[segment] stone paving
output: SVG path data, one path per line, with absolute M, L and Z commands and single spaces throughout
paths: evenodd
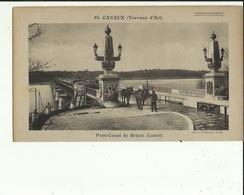
M 222 114 L 209 113 L 201 111 L 190 107 L 186 107 L 179 104 L 170 103 L 166 103 L 162 101 L 158 101 L 158 113 L 151 112 L 150 107 L 150 101 L 146 101 L 145 104 L 144 109 L 141 111 L 137 109 L 135 104 L 132 99 L 132 104 L 128 107 L 117 108 L 93 109 L 88 109 L 64 112 L 52 117 L 43 125 L 42 129 L 53 129 L 64 130 L 68 129 L 72 130 L 84 130 L 111 129 L 115 130 L 124 129 L 157 130 L 163 129 L 174 130 L 187 130 L 189 127 L 189 125 L 183 117 L 174 113 L 174 112 L 179 113 L 191 119 L 195 130 L 228 130 L 228 116 L 226 117 Z
M 186 116 L 190 118 L 192 121 L 194 125 L 194 129 L 197 130 L 228 130 L 229 128 L 229 119 L 227 115 L 225 118 L 224 114 L 209 113 L 201 111 L 198 111 L 196 108 L 188 107 L 175 103 L 166 103 L 163 101 L 158 101 L 158 110 L 161 111 L 168 111 L 177 112 Z M 145 109 L 150 110 L 150 100 L 146 100 L 148 101 L 145 101 Z M 135 101 L 133 97 L 133 95 L 131 100 L 134 104 Z
M 93 109 L 90 108 L 86 109 L 68 111 L 54 116 L 49 119 L 42 127 L 42 129 L 47 130 L 166 130 L 193 130 L 193 125 L 191 120 L 183 115 L 178 113 L 165 111 L 151 112 L 149 108 L 142 110 L 138 110 L 135 104 L 128 107 L 109 108 Z

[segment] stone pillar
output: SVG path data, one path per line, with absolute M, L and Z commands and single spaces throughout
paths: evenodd
M 213 32 L 210 37 L 211 38 L 209 47 L 208 51 L 205 47 L 203 50 L 204 53 L 204 57 L 208 67 L 211 71 L 210 73 L 206 73 L 204 77 L 205 77 L 205 98 L 216 99 L 228 99 L 228 88 L 229 90 L 228 83 L 228 76 L 223 72 L 218 71 L 221 67 L 221 62 L 223 61 L 224 53 L 224 49 L 219 49 L 219 43 L 216 39 L 217 37 L 215 33 Z
M 59 92 L 57 90 L 55 93 L 55 101 L 58 101 L 59 96 Z
M 63 109 L 63 103 L 64 99 L 62 97 L 58 97 L 58 109 Z
M 61 90 L 58 86 L 54 86 L 53 89 L 53 96 L 57 95 L 56 94 L 56 91 L 60 91 Z
M 115 68 L 115 63 L 116 61 L 120 61 L 121 57 L 122 46 L 119 43 L 118 50 L 118 56 L 114 56 L 113 43 L 113 39 L 111 35 L 110 36 L 111 30 L 108 25 L 105 29 L 105 34 L 106 32 L 105 39 L 105 45 L 104 56 L 99 56 L 97 53 L 97 49 L 98 47 L 96 43 L 94 44 L 93 48 L 94 50 L 95 60 L 103 62 L 102 63 L 102 69 L 104 70 L 104 74 L 100 75 L 99 76 L 99 97 L 101 101 L 105 107 L 116 107 L 120 105 L 119 100 L 119 76 L 115 73 L 111 71 Z
M 59 95 L 58 100 L 58 109 L 63 109 L 65 105 L 66 109 L 68 106 L 67 102 L 68 104 L 68 95 L 64 93 L 63 93 Z
M 84 105 L 86 105 L 86 95 L 87 91 L 86 91 L 87 89 L 86 84 L 83 82 L 76 82 L 74 85 L 74 89 L 73 98 L 74 106 L 77 107 Z
M 81 97 L 81 101 L 80 106 L 82 106 L 86 105 L 86 99 L 85 95 L 82 95 Z
M 76 96 L 75 103 L 75 107 L 79 107 L 80 103 L 80 99 L 81 97 L 80 96 Z
M 70 105 L 71 106 L 68 108 L 73 109 L 75 108 L 74 98 L 72 98 Z
M 57 88 L 55 90 L 55 96 L 54 100 L 57 101 L 58 101 L 59 95 L 61 94 L 62 90 L 63 89 Z
M 100 98 L 105 107 L 115 107 L 120 106 L 119 97 L 119 76 L 116 74 L 111 72 L 107 72 L 107 74 L 103 74 L 99 76 L 99 82 Z

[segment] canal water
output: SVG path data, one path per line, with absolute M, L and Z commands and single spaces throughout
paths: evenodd
M 49 103 L 50 103 L 52 107 L 53 105 L 52 109 L 54 109 L 55 105 L 54 98 L 52 94 L 52 90 L 51 85 L 47 84 L 42 84 L 44 85 L 39 84 L 37 85 L 30 85 L 29 88 L 29 112 L 33 112 L 35 108 L 37 105 L 37 112 L 42 112 L 45 108 L 45 106 Z M 36 96 L 35 93 L 35 88 L 36 90 Z M 36 103 L 36 106 L 35 105 Z
M 192 79 L 163 79 L 145 80 L 120 80 L 120 85 L 122 88 L 125 87 L 131 87 L 129 86 L 136 88 L 139 86 L 147 84 L 148 81 L 149 86 L 157 87 L 161 87 L 179 89 L 204 89 L 204 79 L 200 78 L 194 78 Z

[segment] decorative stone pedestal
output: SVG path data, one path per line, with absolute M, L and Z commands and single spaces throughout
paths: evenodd
M 99 88 L 100 92 L 99 97 L 105 107 L 118 107 L 120 106 L 119 97 L 119 77 L 117 74 L 110 71 L 106 71 L 104 74 L 100 75 L 99 76 Z
M 75 100 L 75 107 L 78 107 L 86 105 L 86 100 L 85 96 L 77 96 Z
M 63 94 L 59 94 L 58 99 L 58 108 L 59 110 L 64 108 L 67 103 L 68 99 L 68 94 L 67 96 L 64 92 Z
M 73 99 L 72 99 L 69 107 L 70 109 L 74 109 L 75 108 L 75 104 Z
M 113 39 L 111 35 L 110 36 L 111 30 L 108 25 L 105 29 L 105 34 L 106 32 L 105 39 L 105 45 L 104 56 L 99 56 L 97 53 L 97 49 L 98 47 L 96 43 L 95 43 L 93 47 L 94 51 L 95 60 L 103 62 L 102 63 L 102 69 L 104 70 L 104 74 L 100 75 L 99 76 L 99 89 L 100 93 L 97 96 L 105 107 L 116 107 L 120 106 L 119 97 L 119 76 L 115 73 L 111 71 L 115 68 L 115 63 L 116 61 L 120 61 L 121 57 L 122 46 L 119 43 L 118 50 L 118 56 L 114 56 L 113 45 Z
M 73 101 L 74 107 L 78 107 L 86 105 L 86 84 L 85 86 L 84 82 L 80 81 L 82 82 L 76 82 L 74 85 L 74 93 L 72 103 Z
M 228 99 L 228 76 L 226 75 L 222 72 L 213 72 L 205 74 L 205 98 L 216 99 L 220 99 L 224 100 Z
M 59 101 L 59 95 L 63 92 L 62 89 L 58 88 L 56 88 L 55 91 L 54 95 L 54 99 L 55 101 Z

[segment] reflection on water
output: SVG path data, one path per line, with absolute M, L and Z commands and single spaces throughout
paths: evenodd
M 49 102 L 54 108 L 55 104 L 54 99 L 52 94 L 52 90 L 50 85 L 30 85 L 29 88 L 29 112 L 33 112 L 36 106 L 37 108 L 37 112 L 43 112 L 45 108 L 45 107 Z M 36 88 L 36 93 L 35 91 Z

